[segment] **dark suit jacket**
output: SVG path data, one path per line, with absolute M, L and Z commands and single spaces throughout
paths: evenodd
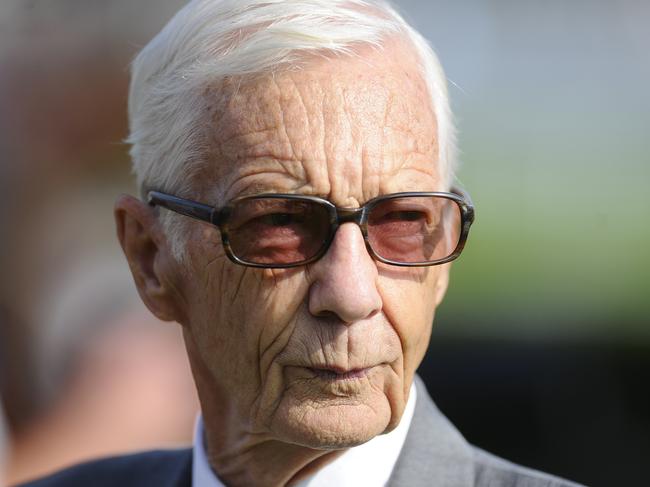
M 433 403 L 420 379 L 416 377 L 417 399 L 413 419 L 400 456 L 389 481 L 389 487 L 422 487 L 426 486 L 443 487 L 577 487 L 577 484 L 514 464 L 494 456 L 469 444 Z M 24 485 L 31 487 L 191 487 L 192 449 L 183 449 L 172 451 L 156 451 L 100 460 L 76 466 L 40 480 Z

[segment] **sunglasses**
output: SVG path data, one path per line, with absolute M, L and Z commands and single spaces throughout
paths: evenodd
M 224 249 L 231 262 L 247 266 L 262 268 L 287 268 L 305 265 L 316 261 L 326 253 L 340 225 L 355 222 L 360 228 L 369 254 L 378 261 L 397 266 L 428 266 L 442 264 L 453 260 L 460 255 L 474 220 L 474 208 L 468 195 L 455 189 L 450 192 L 407 192 L 388 194 L 371 199 L 359 208 L 339 208 L 329 201 L 318 197 L 289 194 L 262 194 L 237 198 L 218 208 L 157 191 L 148 192 L 148 203 L 153 206 L 160 206 L 180 214 L 213 224 L 220 230 Z

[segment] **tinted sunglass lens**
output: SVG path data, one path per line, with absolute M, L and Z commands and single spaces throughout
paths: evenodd
M 459 205 L 452 199 L 435 196 L 409 196 L 383 200 L 373 207 L 368 218 L 368 237 L 370 245 L 375 253 L 382 258 L 399 263 L 428 263 L 438 261 L 449 257 L 457 247 L 461 233 L 461 211 Z
M 272 265 L 290 265 L 306 261 L 317 255 L 328 240 L 330 228 L 328 210 L 324 205 L 314 201 L 282 198 L 253 198 L 238 202 L 232 210 L 228 224 L 228 235 L 232 253 L 242 261 L 255 264 Z

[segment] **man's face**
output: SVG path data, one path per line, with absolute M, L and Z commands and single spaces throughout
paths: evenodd
M 187 260 L 170 271 L 170 279 L 181 297 L 186 341 L 207 426 L 226 419 L 243 434 L 319 448 L 335 448 L 358 444 L 395 427 L 401 418 L 415 370 L 423 357 L 429 341 L 434 311 L 446 288 L 448 266 L 401 268 L 374 261 L 367 253 L 359 226 L 343 223 L 325 257 L 311 265 L 290 269 L 255 269 L 235 265 L 225 257 L 217 228 L 192 221 L 186 239 Z M 196 179 L 195 200 L 218 206 L 241 195 L 275 192 L 322 196 L 340 207 L 357 207 L 375 196 L 403 191 L 443 189 L 437 170 L 436 121 L 413 53 L 393 44 L 380 53 L 369 49 L 362 53 L 362 59 L 314 60 L 306 69 L 227 84 L 206 95 L 211 161 Z

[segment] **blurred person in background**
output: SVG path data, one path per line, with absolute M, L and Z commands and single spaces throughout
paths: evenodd
M 49 302 L 41 311 L 43 317 L 31 346 L 36 380 L 31 389 L 39 406 L 28 425 L 14 435 L 6 474 L 10 484 L 26 481 L 80 461 L 123 452 L 187 444 L 198 407 L 179 333 L 176 329 L 163 325 L 144 309 L 133 287 L 126 285 L 128 271 L 122 263 L 104 254 L 97 256 L 91 254 L 82 257 L 79 267 L 62 276 L 50 296 Z
M 147 6 L 147 0 L 133 6 L 131 1 L 62 0 L 55 2 L 28 2 L 7 0 L 0 3 L 0 199 L 1 242 L 0 247 L 2 322 L 0 326 L 0 389 L 7 417 L 8 447 L 5 470 L 11 483 L 21 482 L 89 458 L 153 447 L 187 445 L 191 440 L 192 427 L 198 404 L 178 330 L 160 324 L 141 304 L 113 235 L 111 214 L 115 194 L 129 185 L 128 157 L 122 141 L 126 132 L 125 103 L 128 81 L 127 66 L 138 37 L 150 34 L 151 25 L 159 27 L 166 10 L 158 0 L 149 3 L 157 11 L 135 21 L 131 13 Z M 152 403 L 158 404 L 154 414 L 148 409 Z
M 570 482 L 509 463 L 471 446 L 436 408 L 415 372 L 427 348 L 435 310 L 446 292 L 450 261 L 459 255 L 474 215 L 468 197 L 450 188 L 454 170 L 453 138 L 444 75 L 428 44 L 384 2 L 225 2 L 191 1 L 141 53 L 134 65 L 130 103 L 132 155 L 143 201 L 125 195 L 115 204 L 118 234 L 142 299 L 158 318 L 180 322 L 201 402 L 202 418 L 196 428 L 194 450 L 154 452 L 85 464 L 37 482 L 33 486 L 76 485 L 305 485 L 570 486 Z
M 6 473 L 10 483 L 22 482 L 86 459 L 124 452 L 163 446 L 180 446 L 190 443 L 192 427 L 198 406 L 180 335 L 176 329 L 163 325 L 146 311 L 129 279 L 128 268 L 117 253 L 118 248 L 105 248 L 104 244 L 113 238 L 112 231 L 105 231 L 112 219 L 97 217 L 109 207 L 115 191 L 98 188 L 89 195 L 86 190 L 69 191 L 63 201 L 53 202 L 39 214 L 41 218 L 61 230 L 64 240 L 75 240 L 76 244 L 56 242 L 55 235 L 47 240 L 54 259 L 42 267 L 43 276 L 30 312 L 31 326 L 13 316 L 3 316 L 0 343 L 0 383 L 9 419 L 11 438 Z M 42 239 L 40 233 L 32 236 L 32 242 Z M 152 403 L 158 405 L 154 411 L 149 410 Z

